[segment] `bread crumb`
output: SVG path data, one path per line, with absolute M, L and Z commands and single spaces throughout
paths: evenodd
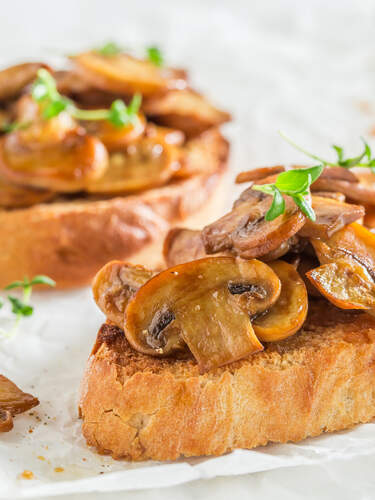
M 23 479 L 25 479 L 29 480 L 34 479 L 34 475 L 32 471 L 28 470 L 25 470 L 21 473 L 20 477 Z
M 44 461 L 46 460 L 44 456 L 37 456 L 37 459 Z
M 64 470 L 64 468 L 60 467 L 55 467 L 54 471 L 58 473 L 63 472 Z

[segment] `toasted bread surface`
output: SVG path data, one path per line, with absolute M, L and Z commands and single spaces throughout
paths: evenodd
M 162 262 L 161 246 L 163 237 L 173 225 L 181 223 L 194 224 L 194 216 L 200 215 L 201 225 L 212 219 L 212 209 L 215 204 L 215 214 L 220 200 L 214 196 L 226 171 L 228 152 L 228 143 L 222 136 L 222 146 L 218 152 L 217 165 L 212 172 L 208 167 L 207 173 L 173 181 L 165 186 L 129 196 L 119 196 L 103 200 L 81 199 L 37 205 L 30 208 L 0 211 L 0 222 L 3 238 L 0 259 L 0 288 L 25 275 L 47 274 L 56 281 L 59 288 L 73 287 L 88 284 L 97 271 L 107 262 L 114 259 L 123 259 L 150 266 L 156 266 Z
M 251 448 L 273 442 L 296 442 L 310 436 L 348 428 L 356 424 L 369 421 L 375 417 L 375 318 L 363 313 L 340 310 L 322 300 L 311 300 L 308 318 L 302 330 L 294 336 L 279 342 L 266 344 L 264 351 L 226 366 L 200 375 L 196 362 L 192 359 L 158 359 L 138 353 L 130 347 L 122 331 L 107 322 L 100 330 L 92 353 L 89 359 L 81 388 L 80 413 L 83 420 L 83 433 L 89 445 L 96 447 L 98 452 L 132 460 L 172 460 L 182 456 L 219 455 L 237 448 Z

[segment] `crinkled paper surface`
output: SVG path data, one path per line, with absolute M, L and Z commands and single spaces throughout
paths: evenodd
M 236 120 L 225 129 L 232 142 L 232 172 L 260 165 L 305 161 L 304 157 L 281 141 L 276 132 L 281 128 L 302 144 L 327 156 L 332 143 L 345 144 L 354 155 L 361 146 L 359 136 L 367 136 L 375 123 L 375 60 L 374 37 L 375 3 L 368 1 L 243 1 L 219 1 L 159 2 L 157 10 L 154 2 L 118 2 L 114 0 L 83 2 L 66 0 L 56 19 L 56 4 L 37 0 L 23 4 L 7 2 L 5 20 L 0 19 L 0 55 L 3 63 L 18 58 L 69 53 L 81 47 L 89 47 L 109 38 L 121 41 L 127 46 L 139 46 L 156 42 L 163 46 L 169 60 L 191 69 L 193 82 L 231 112 Z M 363 425 L 349 431 L 308 440 L 300 444 L 274 445 L 253 451 L 240 450 L 219 458 L 201 458 L 162 464 L 117 462 L 108 457 L 100 457 L 85 446 L 77 416 L 77 393 L 85 363 L 103 317 L 95 306 L 88 288 L 70 292 L 37 293 L 33 296 L 34 316 L 23 321 L 16 339 L 0 342 L 0 370 L 24 389 L 39 397 L 41 404 L 26 414 L 16 417 L 14 431 L 0 435 L 0 498 L 35 497 L 81 492 L 127 490 L 175 485 L 201 478 L 240 474 L 306 464 L 324 463 L 339 458 L 351 459 L 375 455 L 375 424 Z M 24 469 L 34 472 L 34 480 L 19 479 Z M 5 323 L 9 313 L 5 308 L 1 313 L 0 324 Z M 238 190 L 228 189 L 228 203 Z

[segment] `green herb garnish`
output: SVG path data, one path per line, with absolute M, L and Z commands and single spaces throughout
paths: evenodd
M 151 46 L 153 47 L 149 47 L 146 49 L 148 60 L 156 66 L 159 67 L 163 66 L 164 62 L 164 59 L 162 54 L 159 48 L 155 46 Z
M 69 99 L 63 96 L 58 92 L 55 81 L 51 74 L 45 69 L 40 69 L 37 74 L 37 78 L 32 87 L 32 96 L 35 101 L 39 103 L 42 109 L 42 114 L 45 119 L 53 118 L 65 110 L 74 118 L 78 120 L 96 121 L 99 120 L 107 120 L 115 126 L 119 128 L 129 124 L 133 123 L 137 120 L 137 116 L 141 103 L 142 99 L 140 94 L 135 94 L 128 106 L 120 99 L 115 100 L 109 109 L 104 109 L 88 110 L 79 108 Z
M 0 131 L 4 133 L 8 133 L 18 130 L 26 129 L 30 124 L 29 122 L 14 122 L 12 123 L 7 123 L 3 124 L 0 128 Z
M 94 51 L 103 56 L 109 57 L 117 55 L 123 52 L 123 50 L 119 45 L 114 42 L 108 42 L 101 47 L 94 49 Z
M 282 194 L 290 196 L 303 213 L 310 219 L 315 221 L 316 217 L 311 205 L 310 198 L 310 186 L 321 174 L 324 168 L 323 164 L 309 168 L 289 170 L 278 175 L 275 183 L 259 185 L 254 185 L 252 189 L 266 193 L 273 196 L 273 200 L 270 208 L 267 212 L 265 218 L 267 221 L 271 221 L 281 215 L 285 210 L 285 201 Z
M 297 144 L 285 135 L 283 132 L 279 131 L 279 133 L 282 138 L 296 149 L 300 151 L 309 157 L 320 162 L 324 165 L 336 167 L 341 167 L 349 169 L 355 167 L 359 167 L 370 168 L 375 174 L 375 158 L 372 157 L 372 152 L 370 147 L 366 141 L 362 137 L 361 139 L 364 145 L 364 149 L 360 155 L 353 157 L 345 158 L 344 153 L 344 149 L 341 147 L 336 145 L 332 145 L 332 147 L 335 151 L 337 156 L 336 162 L 328 161 L 316 155 L 309 152 Z M 368 161 L 363 161 L 365 159 Z
M 32 292 L 32 286 L 41 284 L 53 287 L 56 285 L 55 281 L 47 276 L 41 275 L 36 275 L 30 281 L 26 276 L 23 280 L 15 281 L 6 286 L 4 290 L 11 290 L 19 288 L 22 289 L 22 300 L 16 297 L 11 295 L 7 297 L 11 305 L 11 309 L 16 318 L 12 329 L 9 333 L 2 332 L 3 336 L 9 337 L 13 336 L 17 331 L 19 323 L 22 317 L 32 316 L 34 308 L 29 304 Z M 4 305 L 2 300 L 0 303 L 0 308 Z

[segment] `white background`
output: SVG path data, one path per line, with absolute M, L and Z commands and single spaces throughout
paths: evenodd
M 235 120 L 225 129 L 232 142 L 232 164 L 233 172 L 259 165 L 297 161 L 302 163 L 305 159 L 278 138 L 277 130 L 282 129 L 302 144 L 317 152 L 329 155 L 329 145 L 334 142 L 345 145 L 350 152 L 356 153 L 360 147 L 359 135 L 369 136 L 369 131 L 375 124 L 375 3 L 371 1 L 326 0 L 250 1 L 176 0 L 172 1 L 56 0 L 2 0 L 0 14 L 0 60 L 7 61 L 17 58 L 31 58 L 42 53 L 49 55 L 70 53 L 83 47 L 92 47 L 110 39 L 129 47 L 140 47 L 154 43 L 158 44 L 172 63 L 191 69 L 192 81 L 222 106 L 232 112 Z M 69 499 L 143 499 L 228 498 L 285 499 L 314 498 L 367 499 L 375 497 L 375 455 L 360 458 L 334 461 L 320 465 L 287 468 L 234 478 L 222 478 L 196 482 L 168 489 L 138 492 L 76 495 Z M 12 355 L 11 349 L 0 346 L 0 360 Z M 51 299 L 62 306 L 71 299 L 59 296 Z M 94 325 L 100 320 L 94 316 L 89 321 Z M 234 191 L 228 188 L 228 198 L 234 197 Z M 85 345 L 79 348 L 88 352 L 91 346 Z M 90 301 L 89 294 L 83 293 L 84 300 Z

